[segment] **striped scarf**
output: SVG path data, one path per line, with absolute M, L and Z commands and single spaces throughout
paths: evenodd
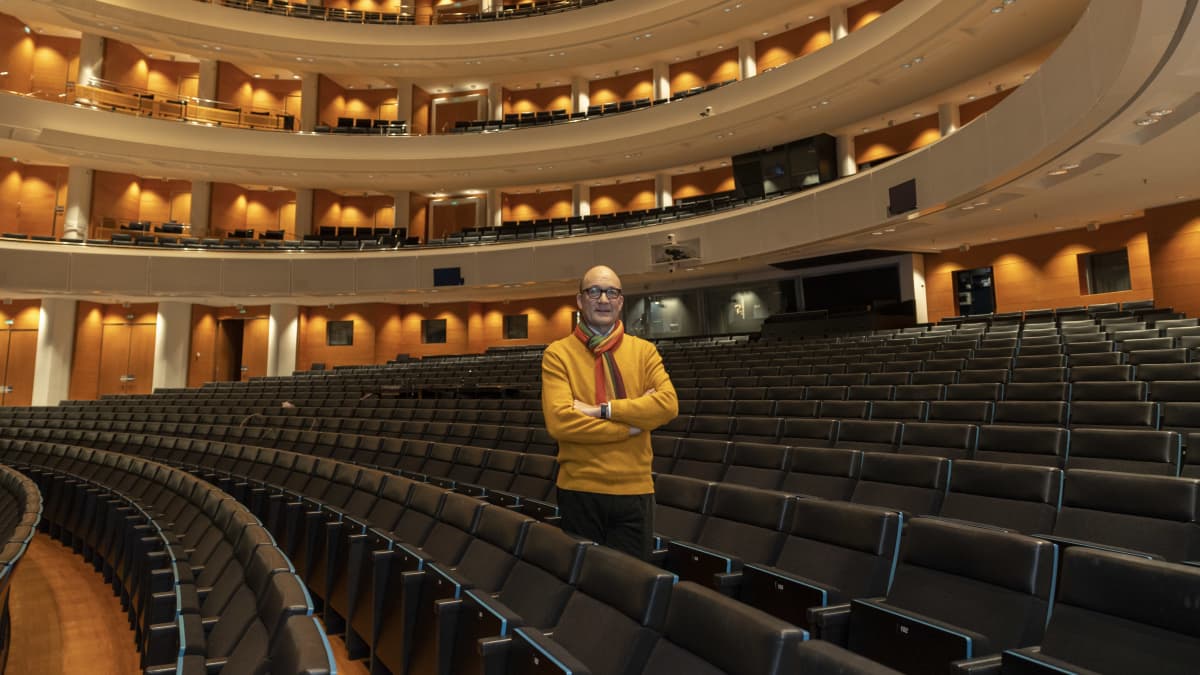
M 582 321 L 575 327 L 574 334 L 588 349 L 595 357 L 595 404 L 603 403 L 613 399 L 626 398 L 625 387 L 613 353 L 621 343 L 624 333 L 623 323 L 619 320 L 607 335 L 597 334 Z M 612 396 L 608 395 L 610 381 Z

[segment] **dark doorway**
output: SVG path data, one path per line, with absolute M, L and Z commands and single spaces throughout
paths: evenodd
M 215 368 L 214 381 L 240 381 L 242 377 L 242 362 L 244 335 L 246 322 L 242 319 L 223 319 L 218 322 Z
M 974 316 L 995 313 L 995 297 L 993 279 L 993 271 L 991 267 L 982 267 L 973 269 L 954 272 L 955 287 L 957 294 L 957 303 L 960 316 Z

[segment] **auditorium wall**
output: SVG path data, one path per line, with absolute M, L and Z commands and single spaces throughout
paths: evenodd
M 592 80 L 589 84 L 589 105 L 602 105 L 608 103 L 624 101 L 632 101 L 644 98 L 653 99 L 653 91 L 652 72 L 644 70 Z
M 573 215 L 573 193 L 571 189 L 522 193 L 502 193 L 502 220 L 507 221 L 535 220 L 548 218 L 567 217 Z
M 503 89 L 503 110 L 505 114 L 529 112 L 550 111 L 558 109 L 572 111 L 571 96 L 571 86 L 569 85 L 551 86 L 532 89 Z
M 673 176 L 671 182 L 672 198 L 676 200 L 734 190 L 735 184 L 732 168 L 728 166 L 723 166 L 690 173 Z
M 854 146 L 856 163 L 860 165 L 885 159 L 921 148 L 940 139 L 939 121 L 937 115 L 927 115 L 917 119 L 872 131 L 856 136 Z
M 8 158 L 0 159 L 0 232 L 11 232 L 31 235 L 56 236 L 56 206 L 61 205 L 65 208 L 67 192 L 67 167 L 61 167 L 23 164 Z
M 655 208 L 656 204 L 655 191 L 655 183 L 653 179 L 592 187 L 590 191 L 590 200 L 591 214 L 601 214 Z
M 107 394 L 142 394 L 151 392 L 154 360 L 154 347 L 157 318 L 157 303 L 107 304 L 79 301 L 77 309 L 76 331 L 69 392 L 70 399 L 94 399 Z M 133 381 L 121 382 L 121 376 L 133 376 Z
M 847 7 L 847 25 L 849 32 L 860 30 L 889 10 L 899 4 L 902 0 L 866 0 L 866 1 Z
M 684 91 L 694 87 L 738 79 L 739 75 L 738 51 L 735 47 L 693 59 L 672 64 L 669 69 L 670 92 L 674 93 Z
M 762 72 L 786 64 L 832 43 L 829 17 L 824 17 L 795 28 L 758 40 L 755 45 L 757 72 Z

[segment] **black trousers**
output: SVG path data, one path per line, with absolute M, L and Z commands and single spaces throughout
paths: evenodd
M 558 488 L 557 497 L 562 529 L 566 532 L 624 552 L 643 560 L 649 560 L 653 547 L 654 495 L 610 495 L 575 491 Z

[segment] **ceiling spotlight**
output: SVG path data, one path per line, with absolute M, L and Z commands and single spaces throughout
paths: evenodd
M 1154 117 L 1148 117 L 1146 118 L 1140 118 L 1134 121 L 1135 125 L 1144 127 L 1153 125 L 1158 123 L 1161 119 Z
M 1173 113 L 1173 109 L 1168 107 L 1165 107 L 1156 109 L 1147 112 L 1148 115 L 1153 118 L 1159 118 L 1164 117 Z
M 992 14 L 999 14 L 1003 12 L 1005 7 L 1001 6 L 997 6 L 995 7 L 994 7 L 990 10 Z
M 1060 168 L 1048 172 L 1048 176 L 1059 176 L 1066 175 L 1069 171 L 1066 169 Z

